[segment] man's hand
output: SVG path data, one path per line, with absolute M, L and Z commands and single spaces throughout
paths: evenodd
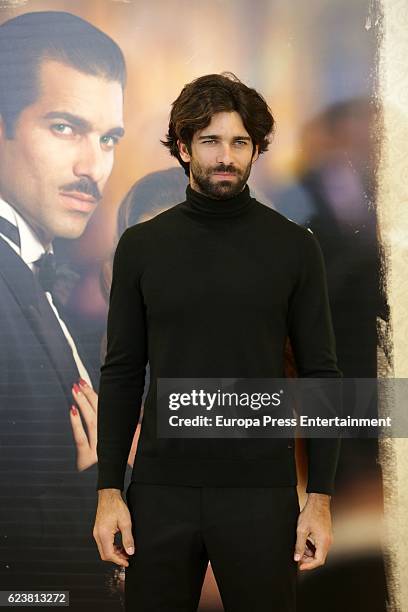
M 333 541 L 332 532 L 330 506 L 330 496 L 325 494 L 309 493 L 307 502 L 298 517 L 297 532 L 297 539 L 295 549 L 294 560 L 299 562 L 298 570 L 311 570 L 324 564 L 330 547 Z M 307 539 L 312 543 L 312 547 L 308 546 Z
M 129 566 L 128 557 L 134 553 L 134 542 L 132 534 L 132 526 L 130 513 L 127 506 L 123 500 L 119 489 L 101 489 L 98 493 L 98 504 L 94 528 L 93 531 L 93 536 L 96 541 L 101 559 L 105 561 L 112 561 L 118 565 L 127 567 Z M 121 532 L 123 546 L 118 546 L 114 544 L 114 537 L 117 532 Z

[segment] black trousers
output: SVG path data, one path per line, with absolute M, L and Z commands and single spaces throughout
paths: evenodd
M 296 608 L 296 589 L 297 563 L 293 560 L 299 505 L 296 486 L 251 488 L 231 487 L 203 487 L 160 485 L 131 482 L 126 495 L 132 520 L 135 551 L 126 570 L 125 589 L 125 612 L 196 612 L 208 563 L 210 561 L 226 612 L 293 612 Z

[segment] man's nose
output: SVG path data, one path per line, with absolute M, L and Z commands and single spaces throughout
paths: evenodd
M 221 144 L 217 152 L 217 158 L 216 160 L 218 164 L 222 164 L 227 165 L 231 164 L 234 160 L 233 159 L 232 152 L 231 148 L 229 144 L 225 143 L 226 144 Z
M 76 176 L 81 177 L 85 176 L 97 183 L 103 178 L 107 170 L 107 164 L 106 153 L 102 150 L 99 139 L 95 140 L 88 138 L 81 142 L 78 151 L 76 162 L 74 165 L 74 172 Z

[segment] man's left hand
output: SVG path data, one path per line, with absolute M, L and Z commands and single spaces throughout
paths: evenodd
M 294 560 L 299 562 L 298 570 L 310 570 L 320 566 L 324 565 L 328 551 L 333 541 L 332 530 L 330 506 L 330 496 L 325 494 L 313 493 L 309 493 L 307 502 L 298 517 L 297 532 L 297 537 L 295 549 Z M 307 540 L 312 543 L 312 547 L 307 544 Z

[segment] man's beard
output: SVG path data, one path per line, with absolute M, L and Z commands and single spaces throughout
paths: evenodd
M 245 186 L 251 171 L 252 163 L 251 161 L 242 173 L 235 167 L 221 164 L 216 167 L 205 169 L 201 166 L 193 159 L 191 159 L 190 168 L 192 175 L 200 191 L 205 195 L 211 198 L 218 199 L 228 199 L 235 196 L 241 192 Z M 239 180 L 233 181 L 227 179 L 214 182 L 211 179 L 215 172 L 224 172 L 233 173 Z

